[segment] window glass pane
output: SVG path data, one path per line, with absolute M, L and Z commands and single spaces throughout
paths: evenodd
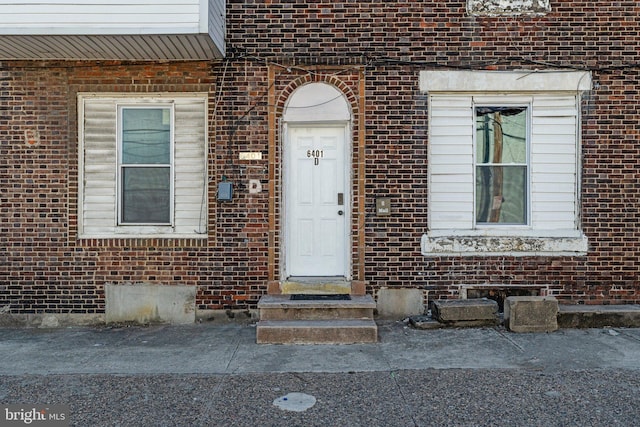
M 475 108 L 476 121 L 476 224 L 516 224 L 523 225 L 527 223 L 527 202 L 528 198 L 527 177 L 527 107 L 508 107 L 484 106 Z
M 170 160 L 170 108 L 124 108 L 122 112 L 122 164 L 169 164 Z
M 170 167 L 123 167 L 122 172 L 122 189 L 123 193 L 122 204 L 122 223 L 170 223 Z
M 476 163 L 481 164 L 515 164 L 527 164 L 526 155 L 527 151 L 526 142 L 527 134 L 526 107 L 476 107 Z
M 476 166 L 476 223 L 523 224 L 527 224 L 527 177 L 526 166 Z

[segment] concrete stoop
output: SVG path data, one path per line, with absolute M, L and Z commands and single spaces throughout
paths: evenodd
M 357 296 L 351 296 L 351 300 L 291 300 L 289 295 L 266 295 L 261 298 L 258 304 L 260 319 L 256 326 L 256 341 L 260 344 L 338 344 L 371 343 L 377 342 L 377 326 L 373 318 L 373 313 L 376 305 L 371 295 Z

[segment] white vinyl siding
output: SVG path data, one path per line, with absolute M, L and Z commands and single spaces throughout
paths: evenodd
M 79 182 L 79 234 L 81 238 L 136 237 L 202 237 L 197 231 L 206 229 L 206 141 L 207 99 L 205 94 L 155 95 L 149 97 L 81 94 L 79 100 L 80 177 Z M 144 106 L 165 105 L 174 103 L 175 124 L 174 135 L 174 189 L 172 226 L 154 225 L 118 226 L 117 215 L 117 121 L 118 105 L 137 105 Z
M 209 35 L 219 49 L 224 53 L 224 49 L 226 36 L 226 0 L 209 0 L 208 7 L 208 31 Z
M 472 96 L 433 96 L 430 100 L 429 179 L 429 193 L 430 229 L 469 229 L 473 227 L 474 190 L 473 157 L 473 138 L 474 126 L 472 102 Z
M 531 140 L 531 187 L 532 225 L 534 229 L 577 229 L 577 179 L 578 175 L 577 162 L 579 158 L 577 140 L 578 118 L 577 101 L 575 96 L 537 96 L 533 98 Z
M 201 0 L 140 0 L 136 1 L 114 0 L 107 2 L 100 0 L 70 1 L 61 2 L 54 0 L 35 1 L 31 0 L 12 1 L 0 0 L 1 15 L 0 20 L 2 34 L 20 34 L 25 28 L 29 28 L 32 34 L 39 34 L 49 30 L 51 34 L 87 34 L 87 30 L 93 34 L 125 34 L 124 30 L 128 29 L 127 34 L 141 34 L 150 32 L 163 34 L 196 33 L 200 32 L 200 21 L 208 18 L 201 16 Z
M 135 1 L 115 0 L 110 1 L 96 0 L 72 1 L 50 0 L 0 0 L 0 59 L 112 59 L 133 60 L 210 59 L 224 57 L 226 33 L 226 0 L 139 0 Z

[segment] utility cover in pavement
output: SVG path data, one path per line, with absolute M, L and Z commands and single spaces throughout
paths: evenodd
M 349 300 L 351 299 L 350 295 L 346 294 L 292 294 L 289 300 L 323 300 L 338 301 Z
M 273 404 L 283 410 L 299 412 L 302 412 L 314 406 L 316 402 L 316 398 L 310 395 L 302 393 L 293 392 L 281 397 L 274 400 Z

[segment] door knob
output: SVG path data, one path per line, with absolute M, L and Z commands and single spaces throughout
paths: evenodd
M 341 210 L 339 210 L 338 213 L 338 215 L 342 215 L 345 213 Z

